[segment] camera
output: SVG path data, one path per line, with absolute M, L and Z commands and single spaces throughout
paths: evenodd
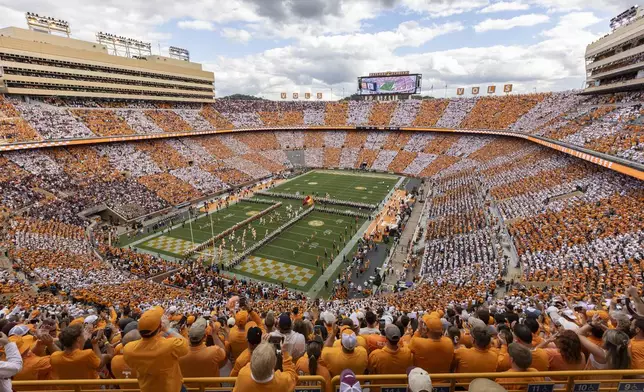
M 268 342 L 274 346 L 277 358 L 276 364 L 274 369 L 275 371 L 279 370 L 282 371 L 282 364 L 283 360 L 282 355 L 282 345 L 284 341 L 284 337 L 282 336 L 270 336 L 268 340 Z

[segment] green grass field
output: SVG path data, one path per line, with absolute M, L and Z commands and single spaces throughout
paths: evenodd
M 339 171 L 314 170 L 290 180 L 272 189 L 271 192 L 284 193 L 294 193 L 298 192 L 302 195 L 314 195 L 315 193 L 323 197 L 328 193 L 331 198 L 348 201 L 374 204 L 378 204 L 387 194 L 396 183 L 400 177 L 393 175 L 370 173 L 359 173 Z
M 273 283 L 283 284 L 292 289 L 307 291 L 330 265 L 333 259 L 347 244 L 364 222 L 363 218 L 319 211 L 314 210 L 252 253 L 234 269 L 234 273 Z M 230 206 L 174 228 L 152 234 L 142 239 L 130 239 L 131 246 L 164 256 L 182 258 L 184 253 L 196 245 L 202 243 L 279 202 L 282 206 L 263 216 L 264 223 L 257 219 L 237 230 L 234 237 L 228 236 L 193 257 L 203 257 L 205 263 L 226 264 L 243 250 L 243 242 L 247 248 L 260 241 L 288 220 L 286 216 L 289 208 L 297 212 L 302 206 L 302 200 L 259 195 L 252 198 L 262 202 L 241 201 Z M 328 192 L 329 197 L 341 200 L 374 204 L 380 203 L 401 177 L 383 174 L 340 172 L 316 170 L 294 178 L 269 191 L 276 193 L 299 193 L 303 196 L 316 194 L 323 198 Z M 367 211 L 345 206 L 328 206 L 344 211 Z M 122 245 L 128 244 L 128 239 L 122 238 Z M 244 228 L 247 233 L 242 240 Z M 255 230 L 255 239 L 251 229 Z

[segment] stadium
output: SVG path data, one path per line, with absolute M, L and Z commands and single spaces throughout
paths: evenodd
M 27 12 L 27 26 L 0 28 L 0 286 L 2 290 L 0 390 L 265 391 L 484 391 L 571 392 L 644 390 L 644 264 L 644 77 L 644 13 L 634 6 L 611 20 L 611 32 L 586 47 L 584 89 L 533 93 L 513 93 L 513 84 L 458 87 L 454 98 L 422 96 L 423 74 L 387 70 L 357 77 L 357 92 L 348 99 L 326 101 L 322 93 L 282 93 L 277 101 L 243 95 L 214 98 L 215 74 L 190 59 L 189 50 L 170 46 L 167 56 L 152 53 L 151 43 L 97 31 L 97 43 L 71 37 L 68 22 Z

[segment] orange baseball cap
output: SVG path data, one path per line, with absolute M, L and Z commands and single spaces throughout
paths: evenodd
M 161 320 L 164 313 L 163 307 L 156 306 L 143 313 L 138 322 L 138 329 L 142 335 L 148 335 L 155 331 L 159 328 L 161 324 Z
M 15 335 L 9 337 L 9 341 L 15 343 L 21 355 L 23 355 L 29 348 L 30 350 L 31 344 L 27 343 L 21 336 Z
M 443 330 L 442 323 L 439 318 L 430 316 L 428 317 L 424 317 L 423 320 L 428 328 L 429 332 L 442 332 Z
M 235 316 L 235 320 L 236 324 L 240 327 L 244 327 L 246 325 L 248 318 L 248 312 L 244 310 L 240 310 L 242 311 L 237 312 Z

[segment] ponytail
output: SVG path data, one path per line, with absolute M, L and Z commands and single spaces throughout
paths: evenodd
M 321 356 L 322 344 L 320 337 L 319 336 L 314 340 L 308 343 L 307 349 L 307 353 L 309 361 L 309 375 L 313 376 L 317 374 L 318 360 Z
M 318 367 L 317 359 L 315 355 L 311 355 L 313 356 L 309 356 L 309 375 L 313 376 L 316 375 L 317 375 L 317 365 Z

